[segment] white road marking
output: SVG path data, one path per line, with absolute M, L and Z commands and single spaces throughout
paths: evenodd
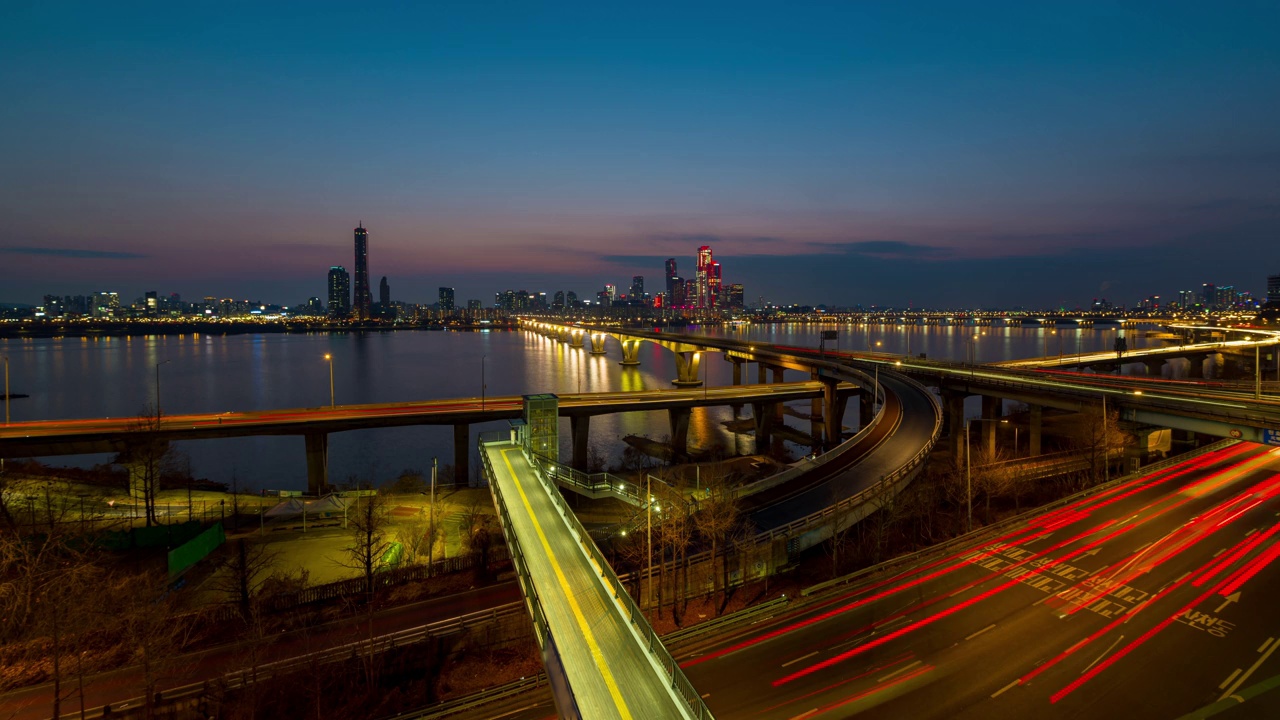
M 1015 679 L 1007 685 L 990 696 L 992 698 L 997 697 L 1005 692 L 1010 689 L 1020 684 L 1020 679 Z
M 995 627 L 994 623 L 982 629 L 971 634 L 965 638 L 965 642 L 966 641 L 970 640 L 990 630 Z
M 1082 675 L 1090 670 L 1095 665 L 1103 659 L 1125 636 L 1120 635 L 1115 641 L 1081 672 Z
M 916 667 L 922 665 L 922 660 L 916 660 L 916 661 L 888 675 L 882 677 L 877 680 L 877 683 L 883 683 Z
M 814 656 L 814 655 L 819 654 L 817 650 L 806 655 L 788 662 L 781 664 L 784 668 Z

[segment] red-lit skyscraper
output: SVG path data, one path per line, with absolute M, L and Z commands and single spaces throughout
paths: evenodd
M 708 245 L 699 247 L 697 255 L 697 267 L 695 279 L 696 287 L 696 297 L 689 304 L 697 308 L 709 308 L 710 297 L 709 273 L 713 264 L 712 251 Z
M 353 302 L 355 318 L 361 321 L 370 320 L 372 303 L 368 272 L 368 234 L 361 222 L 354 232 L 354 254 L 355 258 L 354 271 L 354 295 Z

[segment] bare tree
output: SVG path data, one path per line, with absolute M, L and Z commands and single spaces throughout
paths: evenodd
M 419 556 L 424 549 L 428 549 L 430 544 L 429 536 L 431 531 L 431 519 L 425 506 L 412 516 L 401 521 L 396 524 L 394 533 L 396 540 L 402 544 L 407 555 L 409 563 L 417 563 Z
M 1100 483 L 1106 475 L 1105 468 L 1112 452 L 1129 444 L 1133 439 L 1118 427 L 1119 419 L 1118 411 L 1110 408 L 1104 418 L 1100 408 L 1096 411 L 1086 410 L 1080 414 L 1076 428 L 1070 439 L 1071 445 L 1087 462 L 1087 471 L 1084 486 Z
M 223 562 L 213 580 L 213 587 L 223 598 L 225 602 L 236 606 L 244 622 L 251 624 L 264 587 L 275 570 L 280 554 L 264 543 L 252 542 L 240 537 L 235 541 L 228 556 Z
M 156 501 L 161 488 L 161 476 L 170 470 L 175 458 L 167 441 L 156 437 L 160 424 L 160 417 L 153 406 L 146 406 L 142 411 L 133 425 L 134 435 L 127 450 L 119 454 L 115 463 L 125 465 L 128 472 L 128 485 L 131 496 L 143 500 L 145 522 L 148 527 L 159 523 L 156 507 Z
M 728 593 L 728 566 L 727 557 L 731 538 L 742 522 L 741 505 L 734 488 L 729 485 L 726 474 L 722 472 L 710 472 L 703 475 L 704 486 L 708 493 L 707 497 L 699 503 L 699 509 L 694 517 L 699 534 L 709 545 L 710 556 L 709 571 L 713 594 Z M 717 561 L 723 570 L 717 573 Z M 717 608 L 724 607 L 722 602 Z
M 373 598 L 375 573 L 379 567 L 381 559 L 392 543 L 387 539 L 390 532 L 390 520 L 385 498 L 376 494 L 357 498 L 357 506 L 353 511 L 348 507 L 348 528 L 351 535 L 352 544 L 347 548 L 342 564 L 360 571 L 364 577 L 366 597 Z
M 156 715 L 157 690 L 161 681 L 186 643 L 191 627 L 176 614 L 174 596 L 168 592 L 166 580 L 162 575 L 144 574 L 121 575 L 101 587 L 116 610 L 117 629 L 122 643 L 132 651 L 132 659 L 142 670 L 145 716 L 149 720 Z

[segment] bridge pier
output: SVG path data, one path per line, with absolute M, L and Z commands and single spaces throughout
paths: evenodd
M 672 462 L 680 462 L 687 458 L 688 450 L 688 431 L 691 412 L 689 408 L 668 409 L 671 432 Z
M 756 454 L 763 454 L 767 452 L 771 441 L 771 432 L 776 413 L 771 406 L 777 403 L 752 402 L 751 406 L 755 422 L 755 448 Z
M 859 400 L 859 429 L 867 427 L 872 421 L 874 417 L 874 408 L 875 396 L 872 391 L 866 390 L 858 392 Z
M 591 348 L 589 352 L 594 355 L 604 355 L 606 352 L 606 336 L 601 334 L 592 334 L 590 337 L 590 344 Z
M 641 341 L 633 339 L 620 339 L 623 353 L 623 359 L 620 364 L 627 366 L 639 365 L 638 354 Z
M 1189 363 L 1187 377 L 1193 379 L 1204 379 L 1204 363 L 1206 359 L 1204 355 L 1188 355 L 1186 359 Z
M 1153 377 L 1160 377 L 1162 374 L 1162 369 L 1165 362 L 1161 357 L 1157 359 L 1149 359 L 1143 360 L 1143 364 L 1146 368 L 1147 374 Z
M 304 435 L 307 465 L 308 493 L 318 495 L 324 492 L 328 486 L 327 465 L 328 433 L 323 433 L 314 432 Z
M 702 351 L 677 351 L 675 355 L 677 366 L 677 378 L 673 380 L 672 384 L 678 387 L 695 387 L 703 385 L 699 375 L 702 356 Z
M 580 330 L 574 330 L 569 333 L 569 343 L 572 348 L 581 349 L 584 347 L 584 340 L 585 332 Z M 592 338 L 592 344 L 594 349 L 595 343 L 594 338 Z M 600 352 L 604 352 L 602 348 Z M 601 344 L 603 347 L 603 342 Z
M 784 376 L 785 369 L 781 367 L 772 367 L 772 383 L 777 384 L 785 383 Z
M 847 399 L 838 394 L 838 380 L 823 378 L 822 414 L 825 432 L 825 439 L 827 447 L 833 447 L 839 443 L 841 439 L 843 416 Z
M 570 416 L 570 422 L 572 441 L 572 456 L 571 467 L 584 472 L 588 472 L 588 459 L 590 416 Z
M 1033 457 L 1041 454 L 1043 406 L 1037 405 L 1031 405 L 1029 409 L 1029 454 Z
M 767 367 L 765 363 L 759 362 L 757 365 L 757 384 L 767 384 Z
M 728 357 L 727 359 L 733 364 L 732 373 L 732 385 L 737 386 L 742 385 L 742 375 L 744 360 L 734 357 Z
M 469 462 L 471 448 L 470 435 L 470 425 L 466 423 L 453 424 L 454 475 L 453 480 L 455 487 L 465 484 L 469 485 L 470 481 Z
M 995 458 L 998 419 L 1001 418 L 1003 402 L 1000 398 L 983 395 L 982 400 L 982 417 L 989 422 L 983 422 L 982 437 L 989 461 Z
M 962 393 L 953 391 L 943 390 L 942 395 L 944 410 L 944 416 L 947 425 L 950 448 L 953 459 L 958 463 L 963 460 L 964 444 L 964 401 L 966 396 Z

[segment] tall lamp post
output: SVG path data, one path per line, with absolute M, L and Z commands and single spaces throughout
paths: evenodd
M 487 355 L 482 355 L 481 377 L 482 405 L 481 409 L 484 410 L 485 408 L 486 382 L 485 384 L 485 366 L 487 358 Z
M 3 355 L 4 367 L 5 402 L 5 425 L 10 425 L 10 398 L 9 375 L 9 359 L 7 355 Z
M 165 360 L 155 364 L 156 413 L 157 425 L 161 417 L 160 368 L 163 364 L 168 364 L 172 360 Z M 6 424 L 7 422 L 7 396 L 8 392 L 6 387 Z M 7 361 L 6 363 L 6 384 L 7 386 Z
M 331 400 L 331 409 L 336 408 L 336 400 L 334 380 L 333 358 L 331 354 L 327 353 L 323 356 L 329 366 L 329 380 Z

